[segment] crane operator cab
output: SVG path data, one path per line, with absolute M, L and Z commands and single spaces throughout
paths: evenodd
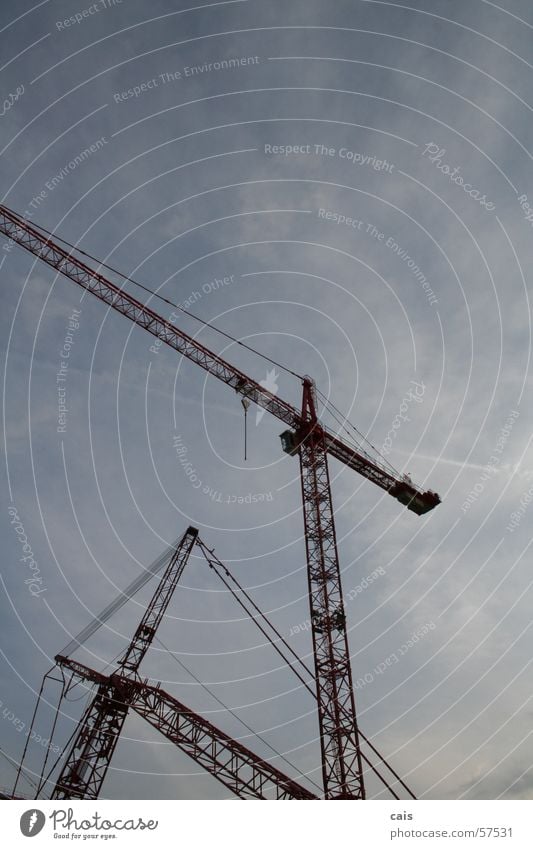
M 287 430 L 280 434 L 280 438 L 283 451 L 288 454 L 292 456 L 297 455 L 299 447 L 299 442 L 297 438 L 296 433 L 290 430 Z

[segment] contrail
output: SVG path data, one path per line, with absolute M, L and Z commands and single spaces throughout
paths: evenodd
M 448 465 L 452 465 L 457 467 L 473 469 L 474 470 L 485 471 L 486 466 L 454 460 L 448 458 L 419 454 L 417 453 L 415 457 L 437 463 L 443 463 Z M 399 451 L 396 452 L 402 456 L 408 456 L 414 459 L 413 455 L 407 452 Z
M 430 455 L 416 454 L 416 458 L 424 459 L 431 462 L 444 464 L 471 470 L 483 472 L 487 471 L 487 464 L 483 465 L 471 463 L 464 461 L 460 461 L 442 457 L 438 457 Z M 500 472 L 507 472 L 510 476 L 515 475 L 524 478 L 528 478 L 533 476 L 533 470 L 529 469 L 521 469 L 519 464 L 514 464 L 507 463 L 497 466 L 491 466 L 492 472 L 496 474 Z M 397 451 L 402 456 L 408 456 L 412 458 L 412 455 L 402 451 Z

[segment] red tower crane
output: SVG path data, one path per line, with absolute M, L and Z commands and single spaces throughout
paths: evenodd
M 328 464 L 328 454 L 372 481 L 418 515 L 424 514 L 441 502 L 439 496 L 430 490 L 423 491 L 406 478 L 394 473 L 374 457 L 345 443 L 320 423 L 317 416 L 314 383 L 308 378 L 303 378 L 303 398 L 301 412 L 278 397 L 102 275 L 81 259 L 76 248 L 65 249 L 47 233 L 4 206 L 0 204 L 0 232 L 87 291 L 220 380 L 232 387 L 242 396 L 273 414 L 290 428 L 281 435 L 283 449 L 290 454 L 299 454 L 300 462 L 309 590 L 322 761 L 322 770 L 325 799 L 365 799 L 365 793 L 345 619 Z

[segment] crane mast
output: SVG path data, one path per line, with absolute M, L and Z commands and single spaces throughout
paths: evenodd
M 236 390 L 240 395 L 273 414 L 288 427 L 281 435 L 283 449 L 290 455 L 299 455 L 312 631 L 324 790 L 326 799 L 365 799 L 365 793 L 348 643 L 328 465 L 328 454 L 373 482 L 418 515 L 424 514 L 441 502 L 439 496 L 430 490 L 422 491 L 409 478 L 395 474 L 374 457 L 345 443 L 321 424 L 317 417 L 315 388 L 311 378 L 303 378 L 303 395 L 301 411 L 278 397 L 113 283 L 76 256 L 74 248 L 69 251 L 8 208 L 0 204 L 0 232 L 203 369 Z M 80 733 L 76 749 L 66 766 L 76 778 L 76 786 L 86 793 L 100 786 L 117 738 L 117 728 L 122 727 L 129 704 L 129 694 L 139 692 L 131 685 L 119 691 L 112 678 L 101 681 L 93 704 L 89 706 L 85 720 L 86 738 Z M 135 674 L 145 650 L 143 641 L 152 639 L 149 630 L 145 636 L 139 631 L 123 661 L 122 671 Z M 74 766 L 82 761 L 95 765 L 97 752 L 102 768 L 84 767 L 91 780 L 81 777 Z M 64 774 L 61 787 L 57 792 L 64 792 L 66 778 Z M 75 782 L 70 780 L 69 789 L 72 794 Z M 105 746 L 105 740 L 109 741 L 109 753 Z
M 309 591 L 310 617 L 314 652 L 315 674 L 322 758 L 323 784 L 326 798 L 365 799 L 365 794 L 348 644 L 329 474 L 327 452 L 324 435 L 318 424 L 313 384 L 306 380 L 304 384 L 302 437 L 299 450 Z

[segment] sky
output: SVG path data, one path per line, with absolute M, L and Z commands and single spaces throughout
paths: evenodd
M 2 203 L 147 287 L 125 286 L 167 318 L 174 309 L 155 295 L 182 306 L 176 324 L 297 407 L 301 401 L 301 375 L 311 375 L 318 388 L 396 469 L 441 495 L 442 505 L 420 518 L 356 473 L 331 459 L 330 469 L 359 726 L 422 799 L 531 798 L 533 787 L 531 661 L 531 525 L 533 492 L 530 275 L 533 216 L 531 10 L 526 0 L 413 0 L 409 4 L 375 0 L 231 0 L 227 2 L 7 2 L 0 4 L 1 65 L 0 166 Z M 244 460 L 244 416 L 237 395 L 24 251 L 0 239 L 3 435 L 1 535 L 0 786 L 11 788 L 42 680 L 64 645 L 192 524 L 300 655 L 312 664 L 298 461 L 280 451 L 281 422 L 250 409 Z M 142 674 L 313 790 L 321 780 L 315 703 L 196 553 L 187 567 L 153 647 L 142 665 Z M 141 720 L 129 717 L 103 787 L 103 798 L 233 798 L 226 789 Z M 129 642 L 154 587 L 153 580 L 74 656 L 96 669 L 106 670 Z M 53 745 L 63 749 L 90 695 L 81 685 L 62 704 Z M 47 741 L 59 695 L 59 683 L 48 682 L 33 731 Z M 33 737 L 25 760 L 29 776 L 39 776 L 48 747 Z M 367 775 L 368 796 L 383 799 L 378 783 Z M 18 792 L 31 797 L 32 787 L 24 778 Z

